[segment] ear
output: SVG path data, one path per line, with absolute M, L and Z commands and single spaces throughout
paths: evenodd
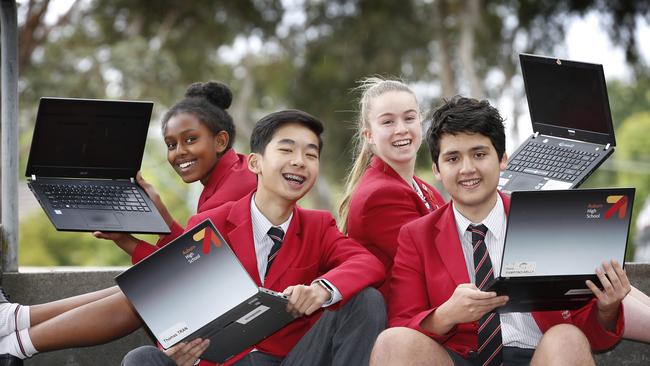
M 362 136 L 366 142 L 367 143 L 371 145 L 375 144 L 374 143 L 372 133 L 370 129 L 368 128 L 364 128 L 361 133 Z
M 441 175 L 436 163 L 432 163 L 432 170 L 435 177 L 437 181 L 442 181 Z
M 504 153 L 500 162 L 499 167 L 500 165 L 500 170 L 503 171 L 507 168 L 508 162 L 508 157 L 507 153 L 504 152 Z
M 222 130 L 217 133 L 214 137 L 214 147 L 217 154 L 220 154 L 224 152 L 228 146 L 230 137 L 228 133 L 227 132 Z
M 256 175 L 261 173 L 261 169 L 260 164 L 261 155 L 257 153 L 250 153 L 248 156 L 248 169 Z

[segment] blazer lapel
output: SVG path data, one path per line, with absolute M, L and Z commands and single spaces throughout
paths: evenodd
M 470 281 L 461 244 L 457 234 L 457 230 L 452 205 L 450 202 L 435 225 L 438 232 L 435 242 L 438 251 L 450 275 L 456 284 L 469 283 Z
M 236 255 L 246 270 L 258 286 L 261 286 L 261 282 L 258 269 L 252 229 L 252 223 L 250 215 L 250 209 L 251 195 L 247 195 L 246 198 L 238 201 L 233 205 L 229 214 L 227 220 L 232 228 L 227 234 L 228 242 Z
M 302 243 L 302 226 L 300 210 L 297 206 L 294 206 L 292 219 L 288 229 L 284 236 L 283 242 L 274 261 L 272 266 L 269 270 L 263 286 L 270 289 L 278 280 L 286 270 L 294 261 L 301 249 Z

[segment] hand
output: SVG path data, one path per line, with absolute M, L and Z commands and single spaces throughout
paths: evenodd
M 458 285 L 451 297 L 444 303 L 437 308 L 429 317 L 425 318 L 423 325 L 428 325 L 427 328 L 438 334 L 445 334 L 457 324 L 472 322 L 478 320 L 484 315 L 498 307 L 505 305 L 508 300 L 508 296 L 499 296 L 494 292 L 487 292 L 479 290 L 474 284 L 469 283 Z
M 289 297 L 289 302 L 286 310 L 296 317 L 299 317 L 305 315 L 310 315 L 319 309 L 325 302 L 329 300 L 331 296 L 329 292 L 317 283 L 314 283 L 309 286 L 303 285 L 290 286 L 284 290 L 283 294 Z
M 168 227 L 172 226 L 174 221 L 173 218 L 157 192 L 154 187 L 143 178 L 139 170 L 136 175 L 136 180 L 138 184 L 145 192 L 152 201 L 163 218 Z
M 132 255 L 134 250 L 138 243 L 138 240 L 130 234 L 126 233 L 112 232 L 106 232 L 96 231 L 91 234 L 96 238 L 108 240 L 111 240 L 128 254 Z
M 201 338 L 197 338 L 188 343 L 185 342 L 181 342 L 163 352 L 179 366 L 191 366 L 195 364 L 198 359 L 208 347 L 210 342 L 208 339 L 202 340 Z
M 611 330 L 615 328 L 616 320 L 618 316 L 620 305 L 623 299 L 631 290 L 631 286 L 626 274 L 619 263 L 615 259 L 610 262 L 603 262 L 603 268 L 596 268 L 596 273 L 603 287 L 602 291 L 591 281 L 587 279 L 586 284 L 598 299 L 597 303 L 598 307 L 598 319 L 605 328 Z

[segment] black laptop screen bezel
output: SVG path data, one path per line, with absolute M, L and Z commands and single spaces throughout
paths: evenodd
M 135 178 L 137 172 L 141 167 L 153 106 L 153 101 L 143 101 L 106 100 L 44 97 L 40 100 L 26 171 L 26 176 L 67 178 L 102 179 L 124 179 Z M 105 118 L 127 118 L 137 123 L 133 128 L 129 128 L 133 145 L 127 161 L 120 162 L 120 166 L 105 167 L 89 166 L 71 166 L 60 164 L 55 164 L 47 160 L 46 153 L 51 143 L 47 141 L 48 136 L 47 123 L 50 116 L 63 115 L 72 115 L 76 118 L 81 118 L 83 113 L 88 113 L 91 118 L 95 115 L 101 115 Z M 124 149 L 123 145 L 115 148 Z
M 519 54 L 522 72 L 533 131 L 545 135 L 588 142 L 603 145 L 610 144 L 610 146 L 616 146 L 614 129 L 608 97 L 607 88 L 602 65 L 533 55 L 525 54 Z M 604 108 L 606 128 L 607 132 L 603 133 L 581 129 L 570 129 L 564 126 L 551 124 L 546 121 L 540 121 L 537 112 L 543 108 L 537 105 L 531 98 L 532 92 L 529 71 L 527 69 L 527 64 L 539 63 L 549 65 L 556 67 L 564 67 L 581 68 L 591 70 L 596 74 L 600 88 Z

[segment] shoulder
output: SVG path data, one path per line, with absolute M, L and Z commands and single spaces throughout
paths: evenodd
M 402 230 L 416 233 L 420 233 L 423 235 L 429 235 L 437 233 L 440 227 L 449 225 L 454 223 L 452 206 L 450 201 L 436 210 L 410 222 L 405 225 Z
M 229 201 L 217 207 L 205 210 L 198 213 L 189 218 L 188 227 L 193 226 L 209 218 L 217 225 L 217 222 L 221 222 L 225 220 L 225 219 L 231 211 L 235 202 L 236 201 Z
M 378 200 L 382 205 L 386 201 L 392 201 L 401 200 L 406 197 L 410 197 L 411 189 L 403 182 L 401 182 L 394 178 L 380 172 L 372 171 L 367 171 L 358 184 L 352 196 L 352 205 L 359 205 L 363 206 L 367 203 L 377 203 Z

